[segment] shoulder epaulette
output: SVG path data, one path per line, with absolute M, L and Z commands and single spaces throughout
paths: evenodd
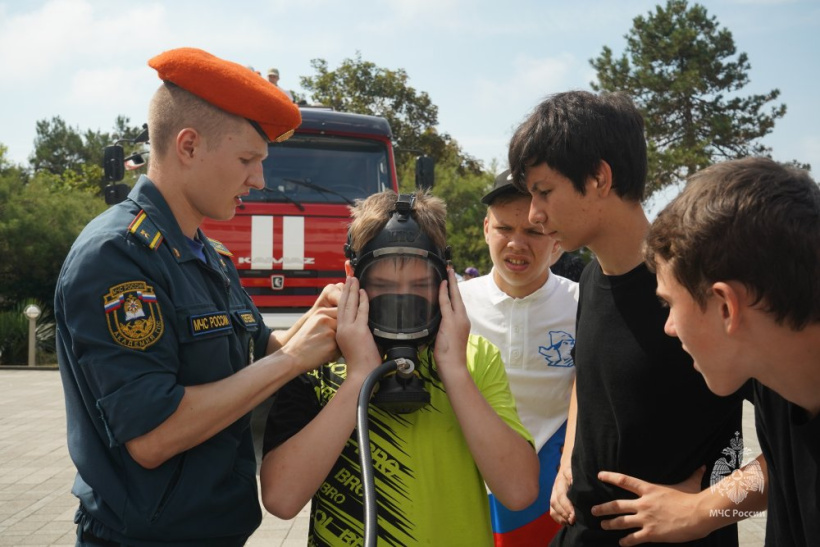
M 224 244 L 217 240 L 208 237 L 208 240 L 216 252 L 222 255 L 230 257 L 233 255 Z
M 156 250 L 163 241 L 163 236 L 157 227 L 148 217 L 144 210 L 140 210 L 128 228 L 128 232 L 132 234 L 151 250 Z

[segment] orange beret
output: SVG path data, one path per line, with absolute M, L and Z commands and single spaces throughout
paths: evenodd
M 301 123 L 301 116 L 298 106 L 276 86 L 243 65 L 222 59 L 196 48 L 179 48 L 164 52 L 150 59 L 148 65 L 157 70 L 159 77 L 178 86 L 227 112 L 247 119 L 269 142 L 286 140 Z

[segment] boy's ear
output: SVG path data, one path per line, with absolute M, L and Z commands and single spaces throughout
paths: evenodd
M 727 334 L 732 334 L 736 332 L 740 325 L 746 298 L 745 289 L 741 291 L 737 284 L 722 282 L 717 282 L 712 285 L 712 291 L 719 307 L 724 328 Z
M 351 264 L 349 259 L 345 261 L 345 266 L 344 264 L 346 276 L 351 277 L 353 277 L 354 273 L 354 270 Z
M 612 175 L 611 166 L 605 161 L 601 159 L 593 176 L 592 185 L 601 195 L 607 195 L 612 188 Z

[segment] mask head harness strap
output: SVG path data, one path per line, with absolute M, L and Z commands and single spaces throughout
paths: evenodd
M 416 197 L 411 194 L 399 194 L 391 216 L 382 231 L 365 244 L 357 254 L 353 249 L 351 236 L 349 231 L 344 250 L 345 256 L 349 259 L 354 269 L 354 275 L 358 277 L 366 263 L 374 258 L 380 257 L 391 254 L 407 254 L 429 259 L 441 267 L 442 279 L 446 279 L 446 269 L 451 257 L 451 249 L 448 245 L 443 249 L 436 247 L 433 241 L 419 226 L 414 219 L 413 213 Z

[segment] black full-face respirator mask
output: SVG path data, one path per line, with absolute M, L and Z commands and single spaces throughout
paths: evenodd
M 388 362 L 394 359 L 398 364 L 397 370 L 382 377 L 372 401 L 376 406 L 395 413 L 410 413 L 429 404 L 430 395 L 424 388 L 424 382 L 416 369 L 419 349 L 432 343 L 437 333 L 441 318 L 438 297 L 440 284 L 447 276 L 449 248 L 437 248 L 430 237 L 422 231 L 413 216 L 414 195 L 400 194 L 394 212 L 384 228 L 357 253 L 353 252 L 349 240 L 344 249 L 356 276 L 369 298 L 369 327 L 377 344 Z

